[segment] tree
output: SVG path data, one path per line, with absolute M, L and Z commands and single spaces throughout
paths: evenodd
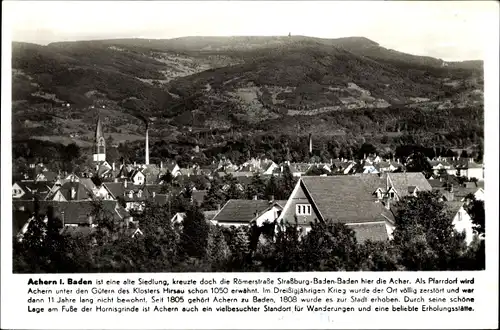
M 289 166 L 285 165 L 283 169 L 283 171 L 281 181 L 281 190 L 279 195 L 280 195 L 278 199 L 288 199 L 288 198 L 291 194 L 292 193 L 297 181 L 296 180 L 293 176 L 289 167 Z
M 319 166 L 312 166 L 312 167 L 308 169 L 308 171 L 303 175 L 306 176 L 313 176 L 328 175 L 329 173 L 326 169 L 318 167 Z
M 329 220 L 323 222 L 317 221 L 311 224 L 311 230 L 304 239 L 303 246 L 303 255 L 307 257 L 305 261 L 307 270 L 313 271 L 347 271 L 358 270 L 359 265 L 358 258 L 358 247 L 356 237 L 354 231 L 343 224 L 333 222 Z
M 363 271 L 393 271 L 400 270 L 401 267 L 398 263 L 398 256 L 397 251 L 393 244 L 389 241 L 366 241 L 359 246 L 360 268 Z
M 223 233 L 221 228 L 218 226 L 210 226 L 207 249 L 208 249 L 208 257 L 212 265 L 213 270 L 217 271 L 221 269 L 227 261 L 230 255 L 230 250 Z
M 377 151 L 376 147 L 369 143 L 363 143 L 359 149 L 357 153 L 358 160 L 359 159 L 364 159 L 365 156 L 368 156 L 372 154 L 376 154 L 377 152 Z
M 406 165 L 406 168 L 408 172 L 420 172 L 424 174 L 426 178 L 429 178 L 432 174 L 433 173 L 431 164 L 429 162 L 423 153 L 418 152 L 414 152 L 409 158 Z
M 396 228 L 393 233 L 393 242 L 399 253 L 399 263 L 408 270 L 450 270 L 456 268 L 458 259 L 465 250 L 465 236 L 456 232 L 452 223 L 452 217 L 436 192 L 420 192 L 418 197 L 405 196 L 396 206 L 397 211 L 395 217 Z
M 201 258 L 205 257 L 207 253 L 207 249 L 209 230 L 209 225 L 206 221 L 203 213 L 195 206 L 186 211 L 186 215 L 183 221 L 183 228 L 181 236 L 181 242 L 182 252 L 189 257 Z
M 205 194 L 204 200 L 202 205 L 203 209 L 208 210 L 216 210 L 219 206 L 220 208 L 225 201 L 225 197 L 222 189 L 222 183 L 218 177 L 214 177 L 208 190 L 206 196 Z
M 265 196 L 270 199 L 273 195 L 274 198 L 280 197 L 278 196 L 279 192 L 278 183 L 275 176 L 273 176 L 275 175 L 271 176 L 267 182 L 265 189 Z
M 223 177 L 223 184 L 227 187 L 224 192 L 225 197 L 224 201 L 226 201 L 230 199 L 242 199 L 244 195 L 243 196 L 243 192 L 240 188 L 240 185 L 238 181 L 232 174 L 229 174 Z
M 483 235 L 485 234 L 485 214 L 484 201 L 480 200 L 476 200 L 474 196 L 472 196 L 472 198 L 467 208 L 467 211 L 471 217 L 474 225 L 474 228 L 478 234 Z
M 252 182 L 247 186 L 246 191 L 246 195 L 248 199 L 252 199 L 255 195 L 259 199 L 266 199 L 266 184 L 260 175 L 261 174 L 255 173 L 252 178 Z

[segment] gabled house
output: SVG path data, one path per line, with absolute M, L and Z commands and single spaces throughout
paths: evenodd
M 184 220 L 186 216 L 186 213 L 182 212 L 178 212 L 172 217 L 171 222 L 174 224 L 181 224 Z M 217 213 L 219 211 L 203 211 L 202 214 L 203 212 L 206 221 L 212 221 L 212 220 Z
M 47 170 L 47 171 L 42 172 L 37 174 L 35 178 L 35 181 L 38 182 L 54 182 L 59 178 L 58 174 L 52 171 Z
M 366 160 L 362 168 L 362 173 L 367 174 L 376 174 L 380 173 L 379 169 L 378 168 L 378 164 L 371 162 L 366 162 Z
M 178 165 L 174 160 L 170 160 L 165 163 L 162 162 L 160 168 L 161 166 L 161 171 L 167 171 L 174 177 L 181 175 L 180 167 Z
M 460 233 L 465 233 L 465 241 L 468 246 L 473 240 L 475 234 L 474 229 L 474 225 L 471 217 L 464 207 L 464 202 L 445 202 L 450 215 L 455 230 Z
M 371 240 L 386 240 L 391 237 L 394 226 L 394 221 L 392 213 L 385 209 L 382 203 L 373 197 L 372 193 L 374 189 L 359 176 L 306 176 L 299 179 L 278 220 L 279 225 L 287 223 L 296 223 L 307 231 L 311 229 L 310 224 L 315 221 L 324 221 L 328 220 L 344 224 L 350 227 L 355 231 L 358 241 Z
M 111 165 L 106 161 L 101 161 L 96 164 L 96 173 L 97 177 L 102 178 L 108 178 L 108 179 L 112 178 L 113 174 L 112 172 L 113 170 L 113 166 Z
M 78 182 L 66 182 L 59 187 L 54 187 L 44 200 L 51 201 L 65 202 L 72 201 L 90 201 L 94 199 L 94 192 L 88 188 L 80 181 Z
M 477 163 L 471 158 L 463 158 L 458 160 L 455 166 L 457 170 L 457 176 L 467 177 L 469 180 L 473 178 L 479 181 L 484 181 L 484 164 Z
M 108 191 L 110 195 L 113 199 L 120 200 L 125 203 L 125 208 L 127 211 L 134 210 L 139 212 L 143 210 L 145 205 L 146 200 L 150 199 L 150 192 L 146 189 L 144 185 L 139 185 L 129 184 L 127 180 L 122 183 L 117 182 L 115 183 L 104 183 L 103 185 Z
M 457 170 L 453 164 L 449 163 L 445 160 L 441 160 L 437 159 L 439 160 L 434 160 L 430 161 L 434 175 L 438 175 L 438 174 L 440 170 L 444 170 L 446 171 L 448 175 L 457 175 Z
M 251 200 L 237 200 L 233 199 L 228 201 L 223 207 L 212 219 L 212 223 L 227 227 L 234 226 L 241 226 L 250 225 L 254 223 L 258 226 L 262 226 L 266 222 L 273 223 L 278 217 L 284 206 L 286 201 Z
M 146 178 L 145 176 L 139 168 L 135 168 L 130 174 L 129 179 L 133 185 L 144 185 L 146 182 Z
M 12 191 L 12 200 L 24 200 L 31 201 L 36 197 L 40 200 L 46 199 L 45 198 L 50 191 L 50 189 L 46 182 L 24 181 L 13 182 Z
M 432 187 L 422 173 L 412 173 L 407 172 L 403 173 L 390 173 L 386 174 L 386 197 L 394 201 L 398 201 L 404 197 L 409 195 L 414 197 L 420 191 L 432 191 Z

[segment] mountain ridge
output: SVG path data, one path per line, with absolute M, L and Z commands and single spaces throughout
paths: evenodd
M 326 113 L 359 109 L 389 108 L 393 106 L 415 106 L 430 109 L 476 106 L 482 102 L 482 62 L 471 61 L 452 63 L 446 66 L 438 59 L 416 56 L 386 49 L 375 42 L 363 37 L 328 39 L 294 36 L 290 37 L 193 37 L 151 41 L 147 39 L 122 39 L 52 43 L 46 46 L 23 43 L 13 43 L 13 83 L 14 117 L 19 120 L 18 132 L 37 131 L 35 135 L 66 134 L 72 131 L 70 121 L 81 120 L 81 134 L 89 136 L 84 130 L 92 130 L 93 106 L 113 112 L 113 128 L 119 137 L 135 134 L 141 125 L 131 122 L 130 118 L 144 116 L 156 119 L 164 128 L 157 131 L 159 135 L 186 127 L 199 126 L 209 129 L 218 128 L 243 127 L 265 121 L 300 116 L 314 116 Z M 33 115 L 45 118 L 42 114 L 64 114 L 68 126 L 61 131 L 50 123 L 35 129 L 24 122 Z M 285 120 L 288 124 L 293 125 L 293 120 Z

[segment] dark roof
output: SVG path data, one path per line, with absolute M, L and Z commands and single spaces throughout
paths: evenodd
M 62 220 L 62 214 L 64 211 L 64 224 L 87 224 L 93 209 L 93 202 L 89 201 L 58 202 L 53 201 L 39 201 L 40 209 L 40 214 L 46 214 L 50 206 L 54 209 L 54 215 Z M 115 201 L 102 201 L 102 205 L 106 213 L 115 217 L 118 219 L 122 219 L 128 216 L 128 213 Z M 34 210 L 34 202 L 22 204 L 24 206 L 27 213 L 32 214 Z M 14 202 L 15 207 L 21 204 Z
M 147 184 L 144 188 L 144 190 L 147 190 L 151 195 L 154 191 L 154 193 L 159 194 L 161 191 L 163 187 L 163 185 L 157 184 Z
M 319 211 L 324 220 L 329 219 L 335 222 L 346 223 L 374 222 L 379 221 L 384 221 L 387 219 L 381 214 L 386 213 L 385 209 L 381 203 L 377 203 L 362 179 L 358 176 L 328 176 L 324 177 L 318 176 L 309 176 L 307 177 L 302 177 L 299 182 L 303 184 Z
M 446 201 L 445 204 L 449 213 L 450 213 L 451 217 L 454 217 L 462 206 L 464 205 L 464 202 L 456 201 Z
M 200 204 L 203 202 L 204 198 L 206 195 L 208 191 L 206 190 L 194 190 L 196 191 L 192 191 L 192 196 L 193 202 L 199 203 Z
M 49 170 L 50 171 L 45 171 L 39 174 L 43 174 L 48 182 L 57 180 L 58 176 L 58 174 L 54 172 Z
M 349 227 L 354 230 L 358 242 L 362 243 L 367 240 L 376 241 L 381 241 L 388 240 L 389 238 L 386 227 L 385 223 L 381 222 L 376 223 L 368 223 L 352 224 L 348 224 L 348 228 Z
M 404 173 L 388 173 L 388 183 L 396 190 L 398 194 L 401 198 L 409 194 L 409 190 L 408 187 L 417 187 L 421 191 L 431 191 L 432 187 L 422 173 L 412 173 L 406 172 Z
M 120 182 L 111 182 L 109 183 L 103 183 L 103 186 L 116 198 L 120 196 L 124 197 L 124 193 L 125 194 L 131 190 L 135 191 L 136 192 L 141 189 L 145 191 L 147 187 L 148 186 L 139 185 L 135 185 L 129 182 L 127 183 L 127 187 L 124 186 L 124 183 Z M 152 192 L 148 190 L 148 192 Z
M 166 194 L 155 194 L 155 197 L 151 199 L 155 202 L 153 203 L 155 203 L 159 205 L 165 205 L 168 201 L 168 197 L 170 197 Z
M 93 193 L 87 186 L 82 183 L 78 182 L 65 182 L 59 189 L 55 190 L 48 195 L 47 198 L 49 200 L 53 198 L 57 192 L 61 193 L 67 201 L 73 200 L 76 201 L 85 200 L 89 200 L 93 198 Z M 73 197 L 72 194 L 73 188 L 76 193 Z
M 45 182 L 25 181 L 17 181 L 16 184 L 23 190 L 25 194 L 21 197 L 15 200 L 27 200 L 31 201 L 35 196 L 40 200 L 44 199 L 50 191 L 50 187 Z
M 217 210 L 213 210 L 209 211 L 203 211 L 203 213 L 205 217 L 206 220 L 212 220 L 218 212 Z
M 241 222 L 248 223 L 256 217 L 256 213 L 260 215 L 274 204 L 266 200 L 239 200 L 233 199 L 228 201 L 220 211 L 214 218 L 213 220 L 220 222 Z

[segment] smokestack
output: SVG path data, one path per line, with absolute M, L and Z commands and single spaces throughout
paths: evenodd
M 310 132 L 309 137 L 309 153 L 312 154 L 312 135 Z
M 146 138 L 145 155 L 145 164 L 148 165 L 149 165 L 149 146 L 148 133 L 148 129 L 146 126 Z

